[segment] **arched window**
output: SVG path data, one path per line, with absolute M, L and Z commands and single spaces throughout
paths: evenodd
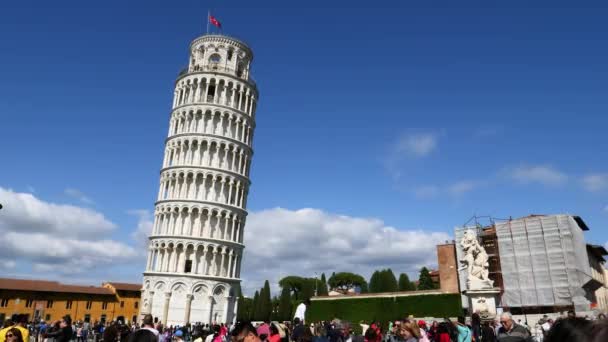
M 219 54 L 215 53 L 216 54 L 211 55 L 209 59 L 209 62 L 212 63 L 219 63 L 221 60 L 221 56 Z

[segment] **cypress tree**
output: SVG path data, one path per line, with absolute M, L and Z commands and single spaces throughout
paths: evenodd
M 385 272 L 386 282 L 385 292 L 396 292 L 399 290 L 397 281 L 395 276 L 393 272 L 389 267 Z
M 250 320 L 255 321 L 259 320 L 257 315 L 259 314 L 259 293 L 260 292 L 256 291 L 253 298 L 252 306 L 250 316 Z
M 318 281 L 317 286 L 317 295 L 320 296 L 327 296 L 328 294 L 328 292 L 327 281 L 324 273 L 322 273 L 320 281 Z
M 407 274 L 403 273 L 401 273 L 399 277 L 399 291 L 413 291 L 415 290 L 415 286 L 410 280 Z
M 376 269 L 372 275 L 370 279 L 368 289 L 369 293 L 374 293 L 381 292 L 378 290 L 379 284 L 379 280 L 380 274 Z
M 430 290 L 435 289 L 435 285 L 432 280 L 429 270 L 425 267 L 423 267 L 420 271 L 419 281 L 418 286 L 418 290 Z
M 292 304 L 291 300 L 290 291 L 288 288 L 283 288 L 281 294 L 279 301 L 278 316 L 279 321 L 291 321 L 292 309 Z
M 260 294 L 260 320 L 266 321 L 269 320 L 272 313 L 272 303 L 271 299 L 270 288 L 268 280 L 266 280 Z

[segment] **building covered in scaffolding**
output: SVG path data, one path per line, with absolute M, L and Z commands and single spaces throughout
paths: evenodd
M 515 314 L 557 312 L 570 310 L 587 311 L 598 307 L 605 299 L 597 296 L 601 289 L 606 287 L 606 279 L 604 269 L 605 256 L 608 252 L 601 246 L 592 245 L 585 242 L 584 233 L 590 229 L 580 217 L 569 215 L 533 215 L 499 222 L 492 221 L 489 226 L 476 225 L 455 228 L 455 246 L 457 262 L 463 258 L 463 250 L 459 243 L 467 230 L 474 229 L 489 257 L 489 278 L 494 281 L 494 286 L 501 290 L 498 306 Z M 464 270 L 459 270 L 459 289 L 466 289 Z M 468 307 L 468 300 L 463 295 L 463 307 Z

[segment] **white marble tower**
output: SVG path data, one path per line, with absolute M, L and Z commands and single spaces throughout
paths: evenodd
M 250 185 L 249 174 L 252 155 L 252 143 L 258 94 L 257 87 L 250 74 L 252 51 L 246 44 L 236 39 L 221 35 L 204 35 L 194 40 L 190 45 L 189 65 L 179 75 L 176 81 L 168 135 L 166 141 L 153 229 L 149 242 L 148 258 L 143 281 L 141 314 L 150 313 L 166 325 L 182 325 L 188 323 L 232 322 L 236 315 L 235 285 L 240 284 L 240 277 L 247 198 Z

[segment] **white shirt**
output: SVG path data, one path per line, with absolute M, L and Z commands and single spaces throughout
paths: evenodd
M 297 318 L 298 318 L 303 322 L 305 318 L 306 306 L 304 303 L 302 303 L 297 306 L 296 311 L 294 315 L 294 319 Z

